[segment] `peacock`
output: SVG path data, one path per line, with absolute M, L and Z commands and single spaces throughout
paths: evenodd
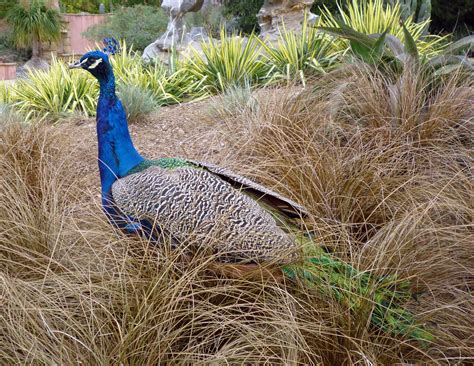
M 89 72 L 98 80 L 100 87 L 96 118 L 102 208 L 111 223 L 129 234 L 143 235 L 158 243 L 163 234 L 171 237 L 173 245 L 178 245 L 195 236 L 218 235 L 221 239 L 215 250 L 217 261 L 222 263 L 247 264 L 261 268 L 267 263 L 271 263 L 282 278 L 320 291 L 323 296 L 332 296 L 353 312 L 368 311 L 372 325 L 394 335 L 426 343 L 433 339 L 431 333 L 416 323 L 411 313 L 401 306 L 411 296 L 409 283 L 397 281 L 393 276 L 375 276 L 370 273 L 358 270 L 316 245 L 313 233 L 306 234 L 297 223 L 302 221 L 309 214 L 303 206 L 249 179 L 214 164 L 181 158 L 162 158 L 155 160 L 145 159 L 135 148 L 130 135 L 124 108 L 115 91 L 115 78 L 109 58 L 118 50 L 117 41 L 108 38 L 104 51 L 96 50 L 85 53 L 77 62 L 68 66 L 72 69 L 81 68 Z M 310 244 L 311 256 L 301 250 Z

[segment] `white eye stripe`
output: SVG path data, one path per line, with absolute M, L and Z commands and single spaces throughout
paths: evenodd
M 99 65 L 102 61 L 101 57 L 100 59 L 99 57 L 95 62 L 88 67 L 88 69 L 93 69 Z
M 82 65 L 88 61 L 88 58 L 86 58 L 80 62 L 80 65 Z

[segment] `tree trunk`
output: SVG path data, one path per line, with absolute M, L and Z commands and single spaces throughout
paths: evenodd
M 32 40 L 32 55 L 31 59 L 26 62 L 24 66 L 27 69 L 36 69 L 47 70 L 49 67 L 48 63 L 43 59 L 42 58 L 42 48 L 40 40 L 38 36 L 37 35 L 33 35 Z
M 35 34 L 33 34 L 32 39 L 32 59 L 34 59 L 41 58 L 42 54 L 41 45 L 41 43 L 37 35 Z

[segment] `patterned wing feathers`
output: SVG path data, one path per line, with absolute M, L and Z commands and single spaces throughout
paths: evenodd
M 166 232 L 179 241 L 185 241 L 190 237 L 196 235 L 213 235 L 219 233 L 219 246 L 215 250 L 228 260 L 238 260 L 269 261 L 279 257 L 284 253 L 288 254 L 285 260 L 292 261 L 296 255 L 297 245 L 293 237 L 278 226 L 274 218 L 256 202 L 219 177 L 203 169 L 183 167 L 170 170 L 152 166 L 142 171 L 125 177 L 116 181 L 112 188 L 112 194 L 115 204 L 125 213 L 141 219 L 156 221 L 162 231 Z
M 236 188 L 245 190 L 255 196 L 257 200 L 261 200 L 266 204 L 275 208 L 288 216 L 288 217 L 293 218 L 297 217 L 299 218 L 306 217 L 308 214 L 306 208 L 287 198 L 278 193 L 271 190 L 266 187 L 235 173 L 230 170 L 211 163 L 194 161 L 189 161 L 197 166 L 207 169 L 210 172 L 218 176 L 229 183 Z

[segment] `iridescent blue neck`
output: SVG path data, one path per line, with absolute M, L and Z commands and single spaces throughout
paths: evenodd
M 144 160 L 142 156 L 138 153 L 134 146 L 129 133 L 126 117 L 122 104 L 115 94 L 115 80 L 111 67 L 105 75 L 97 77 L 100 84 L 100 94 L 97 107 L 97 118 L 98 154 L 103 200 L 107 199 L 113 183 L 119 178 L 123 177 L 128 171 Z

